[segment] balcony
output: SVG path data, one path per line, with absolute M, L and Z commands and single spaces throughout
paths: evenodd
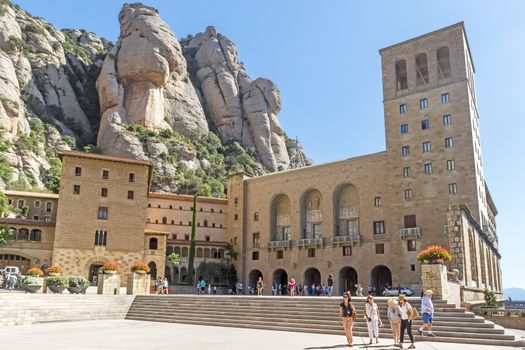
M 413 237 L 417 238 L 421 238 L 421 231 L 420 227 L 413 227 L 409 228 L 401 228 L 400 231 L 400 235 L 402 239 Z
M 359 243 L 360 241 L 360 237 L 359 233 L 354 233 L 350 235 L 336 236 L 331 237 L 331 243 L 335 244 L 346 243 Z
M 490 225 L 483 225 L 482 227 L 483 231 L 487 236 L 491 242 L 494 242 L 496 239 L 496 234 L 494 228 Z
M 309 238 L 301 239 L 297 240 L 297 246 L 301 247 L 310 246 L 319 246 L 323 244 L 323 238 L 319 238 L 321 237 L 317 238 Z
M 291 244 L 291 241 L 289 240 L 283 240 L 279 241 L 269 241 L 268 244 L 268 248 L 290 248 Z

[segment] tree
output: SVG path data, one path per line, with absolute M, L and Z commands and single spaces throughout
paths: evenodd
M 177 253 L 174 252 L 168 255 L 168 261 L 176 265 L 178 265 L 180 262 L 180 255 Z
M 3 246 L 7 244 L 13 238 L 11 232 L 11 231 L 8 227 L 4 226 L 0 226 L 0 246 Z M 9 211 L 9 207 L 8 200 L 4 193 L 0 190 L 0 216 L 2 217 L 6 216 Z
M 194 267 L 195 247 L 196 243 L 195 239 L 196 227 L 196 216 L 197 198 L 197 194 L 194 195 L 193 203 L 192 224 L 191 239 L 189 255 L 188 270 L 188 276 L 187 280 L 188 284 L 193 285 L 194 281 Z

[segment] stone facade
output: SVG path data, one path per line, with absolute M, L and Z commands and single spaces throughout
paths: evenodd
M 118 274 L 114 274 L 98 273 L 98 279 L 97 294 L 111 295 L 115 295 L 120 294 L 121 276 Z

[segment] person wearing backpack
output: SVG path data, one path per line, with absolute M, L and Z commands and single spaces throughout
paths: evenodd
M 400 337 L 400 343 L 395 346 L 403 349 L 404 334 L 406 330 L 411 342 L 409 349 L 414 349 L 415 347 L 414 342 L 414 338 L 412 332 L 412 320 L 418 316 L 417 309 L 412 307 L 406 300 L 406 295 L 399 295 L 399 302 L 398 309 L 401 316 Z
M 349 346 L 353 346 L 353 335 L 352 330 L 354 321 L 356 320 L 357 316 L 354 305 L 351 302 L 351 298 L 349 293 L 345 292 L 343 295 L 343 301 L 340 305 L 339 314 L 341 323 L 342 322 L 346 338 Z

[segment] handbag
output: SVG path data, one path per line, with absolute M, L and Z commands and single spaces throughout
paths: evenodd
M 357 314 L 355 309 L 352 305 L 352 316 L 351 316 L 354 322 L 355 320 L 356 322 L 357 316 Z
M 417 308 L 410 306 L 410 308 L 411 312 L 410 310 L 409 320 L 411 321 L 419 317 L 420 316 L 418 312 Z

